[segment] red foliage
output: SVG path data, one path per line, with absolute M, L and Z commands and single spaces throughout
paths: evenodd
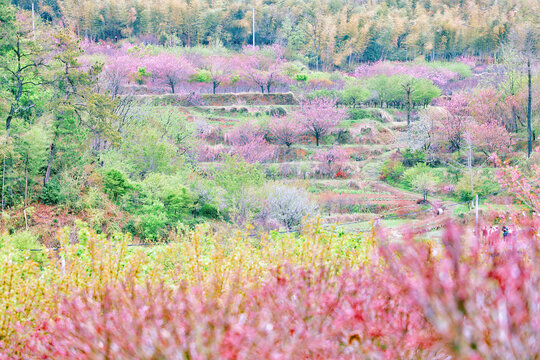
M 344 171 L 340 170 L 341 171 L 337 171 L 336 176 L 336 178 L 347 179 L 348 177 L 348 176 Z

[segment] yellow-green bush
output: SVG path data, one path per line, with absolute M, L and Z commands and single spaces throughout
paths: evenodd
M 57 250 L 43 248 L 42 252 L 31 252 L 29 248 L 40 248 L 34 237 L 27 232 L 2 238 L 0 253 L 0 339 L 5 339 L 12 334 L 18 322 L 33 321 L 40 311 L 48 311 L 56 307 L 60 299 L 79 291 L 87 291 L 98 297 L 103 296 L 107 287 L 126 282 L 164 284 L 168 286 L 195 285 L 218 295 L 232 289 L 242 294 L 249 288 L 256 287 L 276 268 L 286 264 L 297 265 L 306 268 L 316 268 L 323 266 L 336 272 L 357 267 L 368 260 L 373 243 L 370 238 L 363 238 L 359 235 L 342 235 L 324 230 L 317 224 L 306 226 L 301 234 L 268 234 L 255 237 L 240 231 L 235 233 L 214 231 L 205 226 L 200 227 L 177 242 L 153 246 L 130 246 L 132 240 L 129 235 L 119 234 L 108 237 L 98 234 L 88 226 L 78 224 L 78 244 L 71 244 L 70 229 L 64 229 L 57 238 L 62 247 Z

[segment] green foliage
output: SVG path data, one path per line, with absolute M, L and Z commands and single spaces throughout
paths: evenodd
M 485 169 L 479 173 L 473 175 L 473 188 L 471 189 L 470 175 L 464 174 L 458 182 L 455 189 L 455 193 L 461 201 L 470 201 L 474 199 L 477 194 L 481 197 L 484 197 L 497 191 L 501 188 L 495 180 L 494 182 L 494 173 L 489 169 Z
M 323 89 L 319 89 L 319 90 L 312 91 L 307 97 L 308 99 L 323 98 L 329 98 L 334 99 L 338 98 L 338 93 L 334 90 Z
M 158 241 L 167 238 L 167 225 L 168 221 L 167 217 L 163 212 L 157 211 L 150 211 L 149 213 L 142 217 L 141 221 L 136 228 L 136 235 L 137 235 L 146 241 L 148 240 L 153 241 Z
M 198 214 L 202 217 L 204 217 L 210 219 L 219 219 L 220 217 L 220 212 L 216 205 L 206 203 L 202 205 L 198 211 Z
M 103 186 L 104 192 L 110 196 L 113 201 L 118 201 L 119 198 L 123 196 L 129 191 L 131 187 L 129 181 L 125 175 L 121 172 L 115 169 L 111 169 L 104 174 L 103 179 Z
M 204 69 L 199 69 L 195 74 L 191 76 L 190 81 L 193 82 L 206 83 L 210 83 L 212 82 L 212 78 L 211 74 L 208 70 Z
M 414 166 L 419 163 L 425 163 L 426 157 L 426 156 L 425 152 L 421 150 L 417 150 L 413 151 L 409 149 L 407 149 L 402 153 L 403 159 L 403 165 L 407 167 L 411 167 Z
M 438 185 L 437 179 L 433 177 L 433 174 L 429 173 L 419 173 L 410 180 L 411 186 L 414 190 L 423 194 L 424 200 L 428 199 L 427 198 L 428 194 L 432 193 L 436 191 L 436 185 Z
M 369 90 L 363 87 L 359 86 L 349 86 L 343 90 L 339 95 L 339 99 L 340 103 L 354 107 L 366 101 L 370 98 L 371 94 Z
M 402 183 L 406 186 L 410 188 L 414 187 L 413 186 L 414 179 L 415 179 L 419 176 L 426 174 L 430 174 L 428 176 L 435 177 L 433 169 L 423 163 L 420 163 L 415 166 L 408 169 L 403 173 Z
M 467 65 L 463 63 L 459 62 L 448 62 L 434 61 L 432 62 L 427 62 L 423 63 L 423 64 L 431 67 L 437 69 L 443 68 L 459 74 L 463 78 L 467 78 L 472 76 L 472 72 L 471 68 Z
M 178 221 L 192 215 L 195 209 L 196 199 L 184 186 L 179 186 L 174 188 L 168 189 L 164 192 L 163 197 L 163 203 L 167 213 L 169 219 L 174 221 Z
M 249 164 L 236 156 L 232 156 L 226 155 L 219 167 L 215 167 L 211 173 L 213 179 L 216 185 L 220 187 L 224 191 L 223 198 L 228 206 L 229 214 L 232 220 L 242 223 L 250 220 L 252 216 L 257 210 L 258 205 L 256 192 L 264 183 L 265 177 L 264 172 L 260 165 L 256 164 Z
M 144 67 L 139 67 L 134 77 L 135 82 L 140 85 L 141 85 L 145 84 L 148 79 L 151 75 L 151 73 L 147 72 L 146 68 Z
M 62 199 L 62 189 L 60 183 L 57 178 L 51 178 L 43 188 L 40 197 L 41 202 L 48 205 L 55 205 L 60 203 Z
M 296 74 L 295 76 L 295 80 L 301 82 L 306 82 L 308 78 L 308 75 L 304 74 Z
M 435 98 L 441 96 L 441 91 L 438 87 L 434 85 L 432 81 L 428 79 L 415 79 L 412 85 L 412 89 L 411 100 L 413 104 L 418 105 L 427 105 Z
M 383 165 L 381 172 L 380 179 L 388 182 L 392 184 L 399 182 L 404 173 L 405 169 L 403 165 L 400 161 L 394 160 L 387 160 Z
M 0 237 L 0 249 L 8 247 L 16 250 L 18 255 L 17 260 L 22 262 L 29 258 L 41 265 L 43 265 L 47 259 L 47 257 L 43 251 L 29 251 L 32 249 L 38 249 L 43 250 L 44 246 L 40 243 L 35 235 L 28 231 L 24 231 L 20 232 L 16 232 L 12 235 Z
M 376 119 L 375 118 L 370 110 L 358 108 L 348 108 L 348 118 L 351 120 Z
M 397 103 L 401 101 L 404 97 L 405 93 L 402 87 L 398 85 L 402 83 L 404 76 L 400 75 L 396 75 L 389 77 L 385 75 L 378 75 L 372 77 L 367 80 L 367 85 L 368 89 L 374 92 L 378 95 L 378 100 L 387 104 Z

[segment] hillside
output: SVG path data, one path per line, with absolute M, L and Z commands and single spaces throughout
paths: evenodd
M 325 1 L 313 0 L 218 1 L 0 0 L 0 116 L 4 121 L 1 131 L 0 306 L 0 360 L 9 359 L 164 359 L 374 359 L 538 359 L 540 355 L 540 141 L 538 2 L 468 0 Z

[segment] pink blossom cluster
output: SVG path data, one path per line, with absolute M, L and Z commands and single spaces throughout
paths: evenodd
M 275 146 L 268 143 L 265 138 L 265 134 L 259 125 L 252 122 L 247 122 L 237 126 L 225 134 L 225 141 L 232 146 L 231 151 L 234 154 L 238 155 L 248 162 L 267 162 L 275 159 L 277 155 L 277 150 Z
M 481 60 L 477 57 L 464 55 L 459 57 L 455 60 L 466 65 L 470 67 L 470 68 L 474 68 L 477 64 L 481 62 Z
M 339 108 L 335 99 L 320 97 L 312 99 L 305 99 L 300 102 L 299 106 L 294 115 L 296 119 L 305 132 L 315 138 L 316 144 L 318 146 L 322 137 L 329 133 L 339 125 L 341 121 L 347 118 L 347 108 Z
M 441 88 L 446 86 L 450 81 L 455 80 L 459 77 L 457 73 L 449 70 L 441 68 L 435 69 L 427 66 L 397 62 L 383 61 L 379 61 L 371 64 L 363 64 L 356 68 L 353 76 L 357 78 L 367 78 L 379 75 L 393 76 L 396 75 L 408 75 L 417 78 L 422 78 L 431 80 L 435 85 Z
M 477 149 L 488 155 L 492 153 L 506 154 L 510 151 L 513 144 L 513 137 L 510 131 L 517 128 L 514 115 L 519 112 L 518 105 L 513 102 L 516 98 L 512 96 L 509 102 L 498 92 L 490 87 L 470 92 L 463 91 L 454 93 L 451 97 L 438 100 L 436 104 L 446 109 L 446 114 L 437 119 L 436 134 L 437 140 L 446 144 L 450 151 L 459 150 L 467 140 Z

